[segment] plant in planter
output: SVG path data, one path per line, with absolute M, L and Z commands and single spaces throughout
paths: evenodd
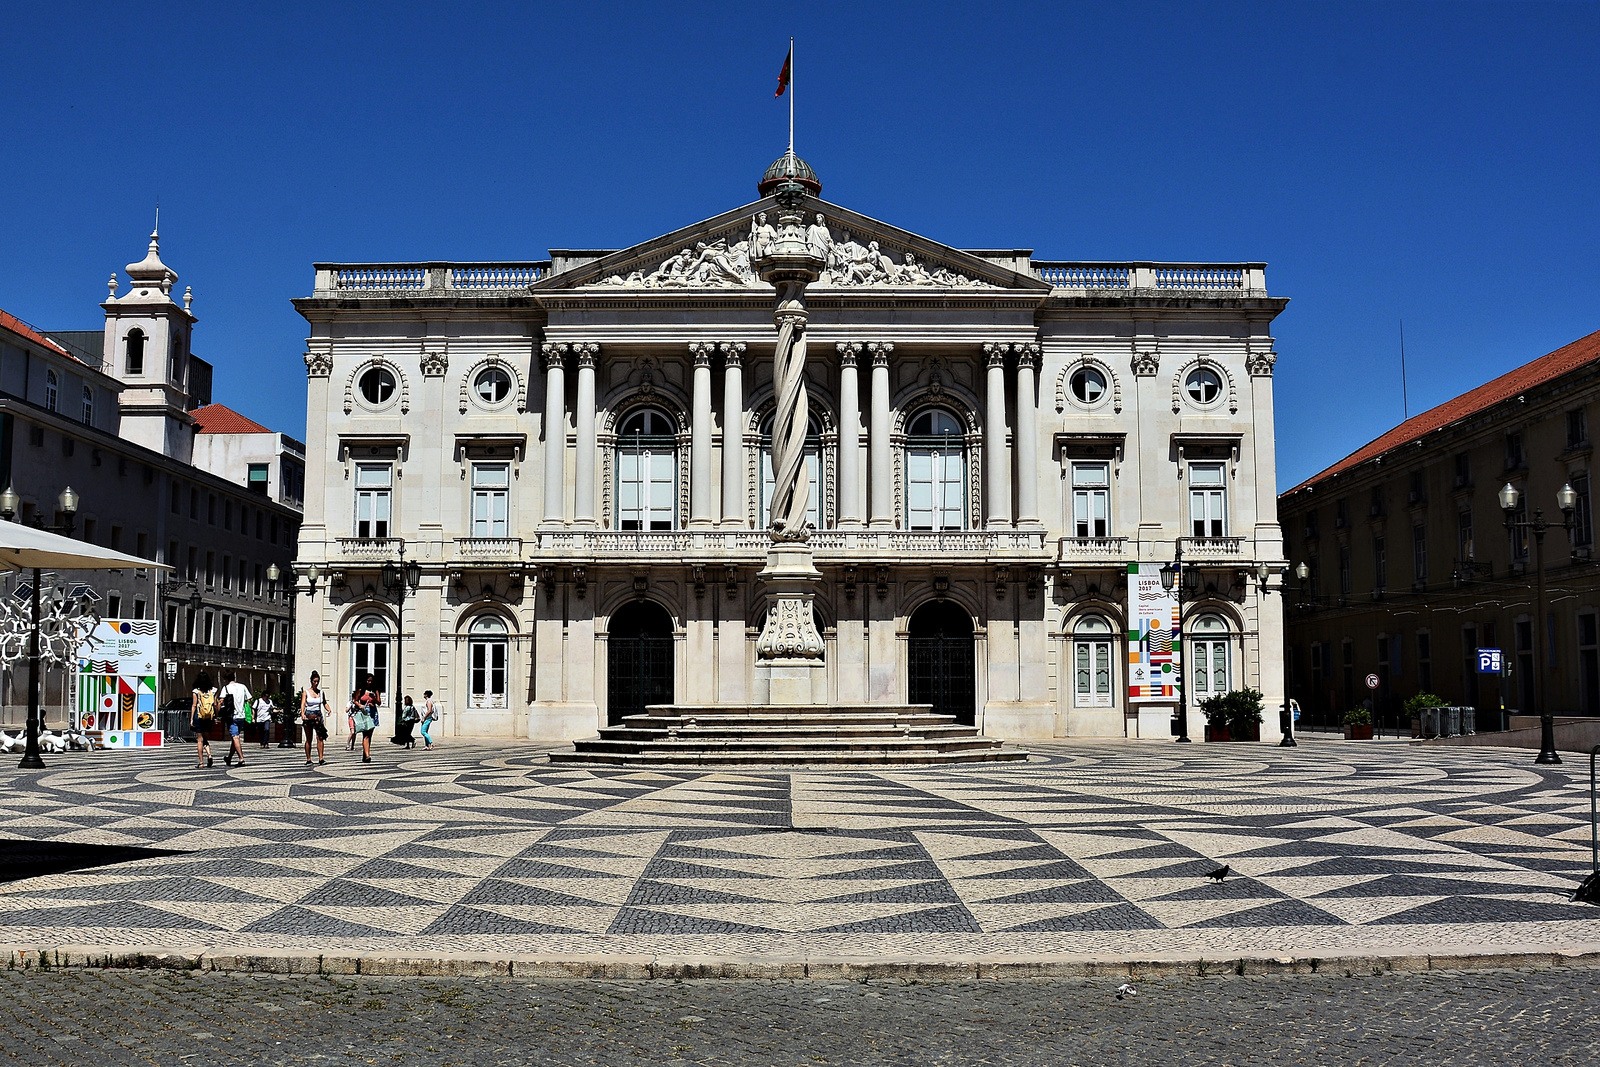
M 1230 692 L 1223 697 L 1227 711 L 1229 733 L 1233 739 L 1243 741 L 1260 741 L 1260 729 L 1264 716 L 1264 702 L 1262 694 L 1256 690 L 1248 688 Z
M 1206 742 L 1223 742 L 1231 740 L 1228 711 L 1225 696 L 1219 694 L 1207 698 L 1199 703 L 1199 709 L 1206 719 L 1205 738 Z
M 1345 739 L 1372 739 L 1373 731 L 1371 715 L 1370 711 L 1364 708 L 1355 708 L 1346 712 L 1343 721 Z

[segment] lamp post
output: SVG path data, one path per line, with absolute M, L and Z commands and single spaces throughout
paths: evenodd
M 1182 606 L 1191 596 L 1195 588 L 1197 572 L 1192 572 L 1182 566 L 1182 537 L 1175 539 L 1175 555 L 1173 561 L 1163 566 L 1159 573 L 1163 590 L 1173 595 L 1179 607 L 1175 641 L 1178 652 L 1178 665 L 1177 680 L 1179 699 L 1178 708 L 1180 733 L 1176 743 L 1192 743 L 1188 733 L 1188 710 L 1186 672 L 1187 651 L 1182 638 Z
M 29 696 L 25 751 L 18 766 L 22 769 L 45 769 L 38 741 L 42 726 L 42 699 L 40 671 L 40 598 L 41 568 L 32 568 L 31 605 L 32 624 L 28 645 L 28 678 Z M 35 518 L 34 527 L 65 536 L 71 536 L 75 528 L 75 515 L 79 505 L 79 495 L 68 486 L 58 495 L 57 504 L 62 520 L 55 524 L 45 524 L 41 516 Z M 0 495 L 0 515 L 10 522 L 20 508 L 20 499 L 10 485 Z
M 420 562 L 416 560 L 406 560 L 404 553 L 405 540 L 399 540 L 399 560 L 383 564 L 382 579 L 386 588 L 395 590 L 397 609 L 396 613 L 398 625 L 397 660 L 399 649 L 403 647 L 404 623 L 404 607 L 408 592 L 414 593 L 420 584 L 421 576 Z M 395 666 L 394 679 L 398 684 L 404 681 L 400 674 L 404 666 L 397 662 Z M 396 693 L 403 691 L 403 685 L 397 685 Z
M 1534 539 L 1536 579 L 1536 616 L 1533 622 L 1536 664 L 1530 678 L 1534 708 L 1540 716 L 1541 747 L 1535 764 L 1558 764 L 1562 762 L 1556 751 L 1552 716 L 1549 706 L 1545 634 L 1546 592 L 1543 547 L 1544 536 L 1551 524 L 1543 516 L 1542 509 L 1535 509 L 1531 520 L 1514 518 L 1523 497 L 1516 487 L 1508 482 L 1497 495 L 1505 516 L 1504 527 L 1513 534 L 1531 532 Z M 1568 482 L 1556 494 L 1557 505 L 1564 516 L 1559 526 L 1570 534 L 1578 496 Z

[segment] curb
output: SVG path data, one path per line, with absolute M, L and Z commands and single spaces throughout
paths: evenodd
M 1143 958 L 1063 954 L 950 956 L 724 956 L 597 954 L 356 953 L 340 954 L 225 948 L 210 949 L 65 944 L 40 947 L 0 946 L 7 971 L 44 971 L 80 969 L 163 970 L 288 975 L 648 980 L 712 980 L 939 981 L 1084 978 L 1218 977 L 1227 975 L 1328 974 L 1347 976 L 1450 970 L 1600 968 L 1600 951 L 1383 953 L 1331 956 L 1245 955 L 1210 959 L 1194 954 Z

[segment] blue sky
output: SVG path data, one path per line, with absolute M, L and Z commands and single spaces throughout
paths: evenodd
M 755 178 L 785 146 L 786 109 L 771 96 L 788 35 L 797 36 L 798 151 L 819 170 L 828 199 L 959 247 L 1033 247 L 1040 259 L 1267 260 L 1270 289 L 1293 300 L 1276 324 L 1279 482 L 1284 489 L 1400 421 L 1398 323 L 1404 317 L 1412 413 L 1600 327 L 1600 4 L 1416 4 L 393 4 L 375 5 L 13 5 L 0 20 L 11 46 L 1 111 L 7 128 L 0 306 L 45 329 L 98 328 L 108 273 L 140 257 L 159 195 L 165 259 L 195 291 L 196 351 L 216 364 L 215 398 L 289 433 L 304 432 L 303 323 L 288 301 L 310 291 L 314 260 L 541 259 L 549 247 L 623 247 L 753 199 Z

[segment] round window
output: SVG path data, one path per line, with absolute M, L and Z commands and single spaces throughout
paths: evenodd
M 1071 379 L 1071 386 L 1074 397 L 1081 403 L 1088 405 L 1096 404 L 1104 397 L 1106 390 L 1106 379 L 1098 369 L 1084 367 L 1075 372 Z
M 1222 390 L 1222 380 L 1220 375 L 1210 368 L 1200 367 L 1191 372 L 1186 380 L 1185 387 L 1190 400 L 1199 405 L 1210 405 L 1218 399 Z
M 511 380 L 509 375 L 504 369 L 497 367 L 489 367 L 479 372 L 474 381 L 474 390 L 481 401 L 486 404 L 497 404 L 504 400 L 511 390 Z
M 396 381 L 392 372 L 382 367 L 374 367 L 365 372 L 360 378 L 359 387 L 362 395 L 366 402 L 374 406 L 386 403 L 394 393 Z

